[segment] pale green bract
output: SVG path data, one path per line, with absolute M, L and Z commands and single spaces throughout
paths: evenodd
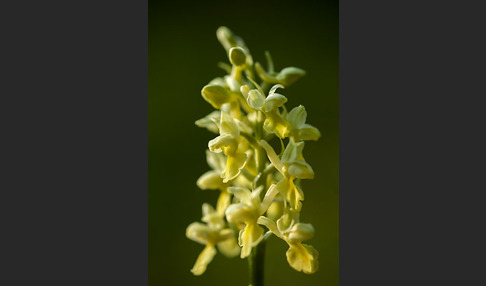
M 226 27 L 219 27 L 216 36 L 226 51 L 230 65 L 226 63 L 219 64 L 228 74 L 211 80 L 201 91 L 202 97 L 216 110 L 196 121 L 197 126 L 204 128 L 218 135 L 208 142 L 206 153 L 207 164 L 212 168 L 200 176 L 196 185 L 203 190 L 219 190 L 219 197 L 215 208 L 204 202 L 202 222 L 194 222 L 187 227 L 186 234 L 188 238 L 205 246 L 197 259 L 192 271 L 196 275 L 202 275 L 218 251 L 228 257 L 249 258 L 253 249 L 263 242 L 272 234 L 286 242 L 289 248 L 286 254 L 289 265 L 296 270 L 309 274 L 318 270 L 318 251 L 313 247 L 301 242 L 311 239 L 315 231 L 311 224 L 299 222 L 304 194 L 300 184 L 300 179 L 314 179 L 314 172 L 303 156 L 304 140 L 317 140 L 321 135 L 318 129 L 306 122 L 307 114 L 305 108 L 301 105 L 287 112 L 285 105 L 289 99 L 276 91 L 288 87 L 305 74 L 304 70 L 294 67 L 287 67 L 278 72 L 274 72 L 274 65 L 270 54 L 266 51 L 268 66 L 265 70 L 259 62 L 255 63 L 245 42 Z M 270 143 L 273 139 L 282 148 L 279 156 Z

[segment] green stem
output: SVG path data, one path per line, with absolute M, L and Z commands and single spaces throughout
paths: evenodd
M 264 130 L 263 131 L 264 114 L 260 111 L 258 111 L 257 116 L 257 121 L 255 133 L 255 138 L 257 142 L 257 147 L 255 148 L 256 156 L 257 162 L 256 160 L 258 173 L 262 172 L 265 168 L 266 160 L 266 154 L 262 147 L 261 148 L 259 141 L 263 138 Z
M 252 249 L 252 252 L 248 259 L 249 263 L 250 282 L 249 286 L 264 286 L 264 265 L 265 247 L 266 241 L 261 241 L 258 245 Z
M 262 240 L 258 245 L 252 248 L 251 255 L 248 257 L 249 269 L 250 286 L 264 286 L 264 265 L 265 245 L 266 241 Z M 262 112 L 258 111 L 258 115 L 257 123 L 255 127 L 255 137 L 257 144 L 255 147 L 257 170 L 258 173 L 257 178 L 260 178 L 253 181 L 257 184 L 254 187 L 255 189 L 263 185 L 265 188 L 266 178 L 268 174 L 264 173 L 266 162 L 266 155 L 265 151 L 259 142 L 262 138 L 264 133 L 263 126 L 264 116 Z

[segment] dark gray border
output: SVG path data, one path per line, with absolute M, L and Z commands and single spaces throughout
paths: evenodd
M 143 1 L 122 1 L 32 1 L 2 4 L 2 46 L 7 49 L 2 56 L 2 135 L 2 169 L 1 203 L 2 207 L 2 271 L 0 285 L 147 285 L 147 224 L 147 57 L 148 53 L 147 26 L 147 3 Z
M 485 283 L 481 268 L 484 263 L 471 260 L 484 243 L 484 236 L 478 237 L 479 228 L 484 229 L 484 201 L 476 197 L 474 190 L 484 192 L 484 138 L 484 105 L 478 102 L 486 93 L 484 87 L 484 36 L 484 17 L 479 7 L 472 7 L 471 1 L 458 3 L 423 1 L 349 1 L 340 1 L 340 282 L 342 286 L 359 285 L 481 285 Z

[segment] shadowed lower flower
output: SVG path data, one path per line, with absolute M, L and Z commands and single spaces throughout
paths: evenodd
M 202 275 L 206 270 L 208 265 L 213 259 L 217 252 L 216 247 L 223 254 L 228 257 L 233 257 L 239 255 L 240 249 L 236 242 L 234 232 L 229 228 L 225 228 L 225 223 L 223 217 L 210 205 L 206 203 L 203 206 L 203 216 L 202 220 L 207 223 L 205 224 L 198 222 L 191 223 L 186 230 L 186 236 L 190 239 L 201 244 L 205 245 L 205 247 L 198 257 L 191 271 L 194 275 Z
M 307 240 L 312 238 L 315 230 L 311 224 L 303 223 L 298 222 L 298 215 L 287 214 L 281 218 L 276 223 L 268 218 L 263 216 L 258 219 L 258 223 L 267 227 L 273 234 L 287 242 L 289 248 L 286 253 L 287 260 L 290 266 L 296 270 L 309 274 L 315 273 L 319 267 L 318 259 L 319 253 L 312 245 L 302 244 L 302 241 Z M 290 222 L 285 222 L 290 220 Z
M 236 187 L 230 187 L 229 192 L 233 194 L 240 202 L 240 203 L 230 205 L 226 211 L 226 218 L 231 223 L 246 225 L 240 230 L 239 237 L 239 245 L 242 246 L 241 254 L 241 258 L 249 257 L 252 247 L 259 243 L 263 237 L 264 230 L 257 223 L 258 217 L 265 213 L 271 203 L 278 192 L 275 185 L 272 185 L 268 190 L 263 200 L 260 200 L 260 194 L 263 189 L 263 185 L 252 192 L 246 188 Z

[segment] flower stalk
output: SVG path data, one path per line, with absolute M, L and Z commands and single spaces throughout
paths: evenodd
M 312 247 L 301 242 L 312 238 L 314 230 L 311 224 L 299 222 L 304 196 L 300 180 L 314 178 L 314 171 L 303 157 L 304 141 L 320 139 L 320 131 L 306 122 L 307 113 L 303 106 L 296 107 L 288 112 L 284 105 L 289 99 L 276 91 L 288 87 L 305 74 L 304 70 L 294 67 L 288 67 L 276 72 L 270 53 L 266 52 L 267 70 L 259 63 L 254 61 L 245 42 L 225 26 L 217 29 L 217 37 L 226 51 L 231 65 L 224 63 L 218 64 L 228 74 L 214 79 L 200 91 L 203 99 L 216 109 L 207 116 L 196 121 L 196 125 L 216 134 L 215 138 L 208 142 L 206 158 L 211 170 L 203 174 L 197 181 L 198 187 L 203 190 L 218 190 L 220 194 L 215 208 L 208 203 L 203 203 L 203 223 L 195 222 L 188 226 L 186 233 L 187 237 L 205 246 L 197 259 L 192 271 L 194 275 L 202 275 L 211 261 L 218 252 L 228 257 L 248 258 L 249 267 L 250 286 L 263 286 L 265 249 L 268 237 L 272 234 L 286 242 L 289 247 L 286 256 L 290 266 L 296 270 L 311 274 L 318 270 L 318 251 Z M 281 149 L 278 156 L 272 145 L 278 145 Z
M 248 260 L 249 268 L 249 274 L 250 282 L 249 286 L 264 286 L 264 265 L 265 251 L 266 241 L 262 241 L 258 246 L 253 248 L 252 253 Z

